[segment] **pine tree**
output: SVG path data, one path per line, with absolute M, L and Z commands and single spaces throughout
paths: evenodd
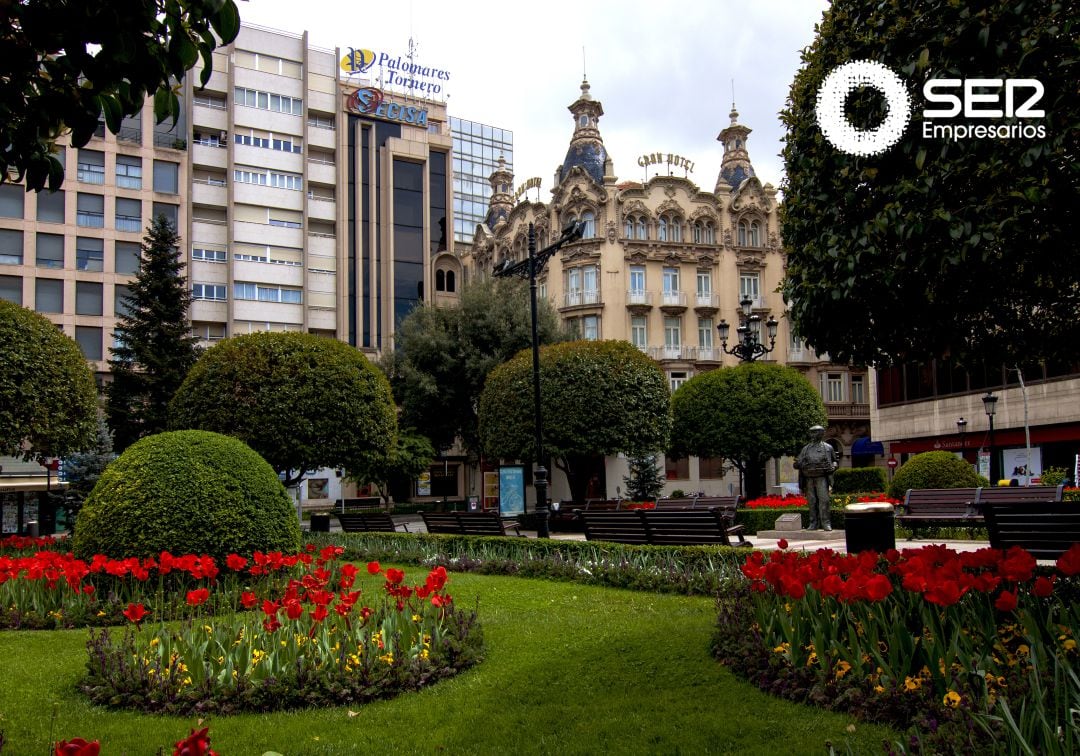
M 627 489 L 627 497 L 633 501 L 642 501 L 655 500 L 662 492 L 665 480 L 657 464 L 657 459 L 655 455 L 628 457 L 629 475 L 623 479 Z
M 154 219 L 142 244 L 142 252 L 136 277 L 124 302 L 126 311 L 120 318 L 115 334 L 117 345 L 111 349 L 112 381 L 107 390 L 107 410 L 116 448 L 121 451 L 140 437 L 164 431 L 167 423 L 167 405 L 198 357 L 197 341 L 190 333 L 188 318 L 191 296 L 179 251 L 179 236 L 169 221 L 161 215 Z
M 67 511 L 68 528 L 73 531 L 77 513 L 109 463 L 117 457 L 113 450 L 113 435 L 104 419 L 99 417 L 97 424 L 97 435 L 94 445 L 86 451 L 69 455 L 64 458 L 64 473 L 68 486 L 63 498 L 63 506 Z

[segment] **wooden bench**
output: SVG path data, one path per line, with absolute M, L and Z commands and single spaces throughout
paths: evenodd
M 649 545 L 750 545 L 743 537 L 743 526 L 733 524 L 719 507 L 710 509 L 674 511 L 660 510 L 639 510 L 608 512 L 579 511 L 587 540 L 607 541 L 621 543 Z M 732 537 L 738 537 L 738 544 L 732 543 Z
M 343 531 L 348 533 L 355 532 L 396 532 L 398 527 L 402 527 L 405 532 L 409 532 L 406 523 L 396 524 L 388 513 L 382 512 L 349 511 L 335 513 Z
M 381 498 L 377 496 L 372 496 L 368 497 L 359 497 L 339 499 L 335 501 L 335 508 L 341 512 L 360 510 L 358 511 L 377 511 L 383 509 L 383 503 Z
M 995 487 L 940 489 L 908 489 L 902 507 L 904 513 L 897 516 L 897 523 L 912 530 L 912 535 L 908 540 L 914 537 L 920 527 L 978 527 L 986 524 L 981 510 L 986 503 L 1014 503 L 1048 501 L 1061 501 L 1063 486 L 1030 486 L 1025 487 Z
M 550 510 L 549 524 L 553 530 L 568 530 L 575 529 L 579 524 L 577 512 L 582 511 L 620 511 L 622 499 L 594 499 L 586 499 L 584 505 L 575 505 L 572 501 L 560 502 L 557 509 L 553 506 Z
M 987 502 L 983 506 L 991 547 L 1001 549 L 1017 546 L 1025 549 L 1037 559 L 1056 560 L 1075 543 L 1080 543 L 1080 502 L 1044 501 L 1040 502 L 1025 501 L 1021 502 Z
M 692 497 L 670 498 L 657 498 L 655 511 L 671 511 L 694 510 L 700 509 L 707 510 L 713 507 L 720 507 L 726 510 L 733 510 L 737 507 L 741 497 L 737 495 L 729 496 L 710 496 L 696 495 Z
M 423 512 L 421 514 L 428 533 L 462 535 L 497 536 L 505 536 L 509 534 L 505 528 L 509 527 L 514 530 L 514 535 L 521 536 L 520 529 L 516 522 L 504 520 L 498 512 L 451 512 L 445 513 Z

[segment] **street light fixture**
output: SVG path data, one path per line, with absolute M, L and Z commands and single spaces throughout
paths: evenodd
M 753 300 L 745 296 L 741 301 L 740 325 L 736 329 L 738 341 L 732 348 L 727 347 L 730 325 L 723 318 L 717 326 L 722 346 L 723 352 L 737 357 L 743 362 L 752 362 L 774 350 L 778 323 L 771 314 L 765 324 L 769 343 L 767 348 L 760 340 L 760 324 L 761 316 L 752 311 Z
M 989 421 L 989 432 L 990 473 L 991 485 L 996 485 L 999 478 L 997 471 L 996 458 L 994 446 L 994 419 L 998 397 L 989 391 L 982 398 L 985 411 Z
M 497 277 L 517 277 L 530 280 L 531 331 L 533 366 L 533 388 L 536 468 L 534 474 L 534 485 L 536 493 L 536 513 L 538 521 L 538 538 L 548 538 L 550 534 L 548 523 L 549 511 L 547 503 L 548 472 L 543 463 L 544 458 L 541 407 L 538 329 L 537 276 L 551 257 L 564 245 L 582 239 L 585 229 L 585 222 L 571 222 L 564 227 L 558 240 L 538 252 L 536 248 L 535 226 L 530 222 L 528 230 L 528 258 L 515 263 L 507 259 L 495 267 L 493 275 Z
M 966 449 L 965 442 L 965 434 L 967 422 L 962 416 L 956 421 L 958 432 L 960 439 L 961 453 L 961 457 L 963 460 Z

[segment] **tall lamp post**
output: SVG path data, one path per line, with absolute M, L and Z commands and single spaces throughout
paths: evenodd
M 765 324 L 769 341 L 768 348 L 760 340 L 760 324 L 761 316 L 752 311 L 753 300 L 745 296 L 740 302 L 740 324 L 736 329 L 738 341 L 732 348 L 727 347 L 730 325 L 723 318 L 717 326 L 722 344 L 723 352 L 737 357 L 741 362 L 752 362 L 774 350 L 778 323 L 771 314 Z
M 539 251 L 536 250 L 535 226 L 530 222 L 528 232 L 528 258 L 515 263 L 507 259 L 495 268 L 493 275 L 497 277 L 517 277 L 529 280 L 530 292 L 534 414 L 536 467 L 534 474 L 534 484 L 536 495 L 536 513 L 538 521 L 538 538 L 548 538 L 550 534 L 548 522 L 549 512 L 547 502 L 548 472 L 543 463 L 544 458 L 541 407 L 538 329 L 537 276 L 550 258 L 564 245 L 581 239 L 585 229 L 585 222 L 572 222 L 563 228 L 560 238 L 552 244 Z
M 989 432 L 990 473 L 991 485 L 997 485 L 997 482 L 1000 478 L 997 468 L 994 444 L 994 419 L 998 397 L 989 391 L 982 398 L 985 411 L 989 421 Z
M 961 458 L 964 459 L 966 450 L 965 441 L 965 434 L 967 422 L 962 416 L 956 421 L 958 432 L 960 438 L 961 454 Z

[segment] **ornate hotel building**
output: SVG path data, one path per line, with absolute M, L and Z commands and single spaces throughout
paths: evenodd
M 585 222 L 585 238 L 563 247 L 544 269 L 538 288 L 584 339 L 620 339 L 629 341 L 657 361 L 673 389 L 696 374 L 738 362 L 723 351 L 716 327 L 724 320 L 737 327 L 741 300 L 748 297 L 762 321 L 773 315 L 780 323 L 775 349 L 766 359 L 798 367 L 821 391 L 829 416 L 829 439 L 844 455 L 844 463 L 874 464 L 874 454 L 862 454 L 869 439 L 870 413 L 866 369 L 834 364 L 804 348 L 788 324 L 779 287 L 786 261 L 781 247 L 776 188 L 757 178 L 746 147 L 751 129 L 739 122 L 736 110 L 717 138 L 725 149 L 714 187 L 706 192 L 687 177 L 690 161 L 675 155 L 651 153 L 639 158 L 639 165 L 658 165 L 658 172 L 643 182 L 619 181 L 598 127 L 604 109 L 583 81 L 580 96 L 569 107 L 574 127 L 566 156 L 556 170 L 550 203 L 514 201 L 512 173 L 504 166 L 491 175 L 492 195 L 486 225 L 479 228 L 465 261 L 471 276 L 484 277 L 505 259 L 525 259 L 529 224 L 535 227 L 538 249 L 558 238 L 561 229 L 571 221 Z M 738 489 L 739 479 L 717 459 L 666 460 L 667 492 L 677 489 L 722 494 Z M 613 496 L 627 470 L 623 458 L 598 462 L 596 496 Z M 767 473 L 768 485 L 775 487 L 796 481 L 789 461 L 778 460 Z M 553 496 L 564 495 L 556 479 Z

